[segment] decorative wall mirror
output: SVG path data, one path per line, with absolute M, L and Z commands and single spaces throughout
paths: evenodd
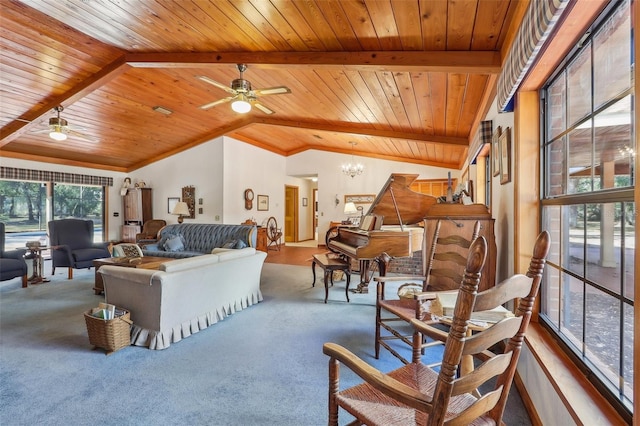
M 182 188 L 182 201 L 186 203 L 189 209 L 190 216 L 183 216 L 184 218 L 195 219 L 195 186 L 187 186 Z

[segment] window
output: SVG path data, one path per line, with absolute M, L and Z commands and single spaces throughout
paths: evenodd
M 53 194 L 53 218 L 57 219 L 74 218 L 94 221 L 94 241 L 98 242 L 103 241 L 103 223 L 104 201 L 104 188 L 96 186 L 75 185 L 65 184 L 55 184 Z
M 30 230 L 46 229 L 41 226 L 44 225 L 46 228 L 45 209 L 46 192 L 43 184 L 39 183 L 15 181 L 0 181 L 0 216 L 6 224 L 8 230 L 16 231 L 22 226 L 28 226 Z
M 634 86 L 632 76 L 634 72 L 630 0 L 612 3 L 545 85 L 541 94 L 544 103 L 543 154 L 542 171 L 543 181 L 542 212 L 543 228 L 550 231 L 553 241 L 542 291 L 541 319 L 561 340 L 580 365 L 599 381 L 599 387 L 624 411 L 632 413 L 633 396 L 634 253 L 636 207 L 633 196 L 635 182 L 636 128 L 633 111 Z
M 104 217 L 104 186 L 78 185 L 48 182 L 34 182 L 7 180 L 0 180 L 0 220 L 5 223 L 7 235 L 5 244 L 7 249 L 23 247 L 27 240 L 46 237 L 48 221 L 53 219 L 76 218 L 94 221 L 94 241 L 103 241 Z M 47 212 L 47 187 L 52 187 L 53 211 Z

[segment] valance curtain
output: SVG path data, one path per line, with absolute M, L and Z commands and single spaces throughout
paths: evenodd
M 470 145 L 468 153 L 468 164 L 474 164 L 477 156 L 484 144 L 490 144 L 492 139 L 492 120 L 481 121 L 477 132 L 473 140 Z
M 25 169 L 8 167 L 0 167 L 0 179 L 21 180 L 27 181 L 52 182 L 99 186 L 113 186 L 113 178 L 109 177 L 105 177 L 70 173 L 50 171 Z
M 498 110 L 506 111 L 515 93 L 537 56 L 564 11 L 570 0 L 536 0 L 530 2 L 528 9 L 508 54 L 497 83 L 497 90 Z

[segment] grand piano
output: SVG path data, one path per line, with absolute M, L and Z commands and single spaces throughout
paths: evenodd
M 359 262 L 361 280 L 355 292 L 366 292 L 373 273 L 372 263 L 378 267 L 380 275 L 384 275 L 389 261 L 393 258 L 411 256 L 413 252 L 423 250 L 424 228 L 418 225 L 424 218 L 428 210 L 437 202 L 437 198 L 411 190 L 410 185 L 418 178 L 419 174 L 399 174 L 395 173 L 390 176 L 364 216 L 358 228 L 346 227 L 333 227 L 328 231 L 326 241 L 328 249 L 349 259 Z

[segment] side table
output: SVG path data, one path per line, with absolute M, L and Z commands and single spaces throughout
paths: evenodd
M 49 282 L 50 280 L 44 277 L 43 273 L 44 269 L 42 252 L 50 248 L 46 246 L 27 246 L 28 253 L 25 256 L 26 259 L 32 259 L 33 263 L 33 271 L 32 276 L 27 280 L 31 284 L 36 284 Z

